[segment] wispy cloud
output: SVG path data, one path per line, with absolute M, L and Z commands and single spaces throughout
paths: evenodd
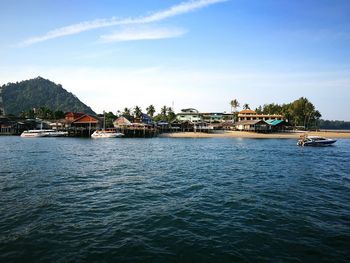
M 109 19 L 101 19 L 90 21 L 83 22 L 59 28 L 50 31 L 43 35 L 29 38 L 25 40 L 20 44 L 25 45 L 29 45 L 65 36 L 77 34 L 95 29 L 103 28 L 108 27 L 120 25 L 145 24 L 159 21 L 176 16 L 194 11 L 217 3 L 229 1 L 227 0 L 190 0 L 192 1 L 183 2 L 179 4 L 164 10 L 156 12 L 147 16 L 143 16 L 135 18 L 130 18 L 120 19 L 113 17 Z
M 111 34 L 101 36 L 100 39 L 104 42 L 119 42 L 128 41 L 147 40 L 162 39 L 179 37 L 185 34 L 187 31 L 183 29 L 177 28 L 150 27 L 136 27 L 123 29 L 121 31 L 117 31 Z

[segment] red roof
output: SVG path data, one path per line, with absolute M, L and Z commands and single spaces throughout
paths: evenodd
M 74 112 L 67 112 L 65 115 L 65 119 L 68 121 L 72 121 L 85 115 L 84 113 Z
M 99 120 L 96 118 L 89 115 L 84 115 L 74 120 L 72 123 L 99 123 Z
M 240 110 L 239 114 L 255 114 L 257 113 L 253 110 L 249 109 L 246 109 L 241 111 Z

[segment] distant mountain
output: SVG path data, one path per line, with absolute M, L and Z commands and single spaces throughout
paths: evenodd
M 46 107 L 54 111 L 61 111 L 66 112 L 71 111 L 78 112 L 82 112 L 90 114 L 96 114 L 90 107 L 83 103 L 74 95 L 66 90 L 60 85 L 38 76 L 37 78 L 14 83 L 9 83 L 2 86 L 3 94 L 3 102 L 6 114 L 10 114 L 19 115 L 22 111 L 27 111 L 33 108 Z

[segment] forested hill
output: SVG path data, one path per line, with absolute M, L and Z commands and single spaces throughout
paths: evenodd
M 11 114 L 18 115 L 33 108 L 45 107 L 50 109 L 53 111 L 61 111 L 66 112 L 70 111 L 81 112 L 92 114 L 96 114 L 93 110 L 85 104 L 80 101 L 76 96 L 64 89 L 61 85 L 40 77 L 37 78 L 14 83 L 9 83 L 2 86 L 3 94 L 3 101 L 6 114 Z

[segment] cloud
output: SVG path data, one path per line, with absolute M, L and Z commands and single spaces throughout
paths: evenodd
M 63 27 L 52 30 L 41 36 L 32 37 L 25 40 L 20 44 L 25 46 L 65 36 L 77 34 L 87 31 L 102 28 L 120 25 L 146 24 L 148 23 L 157 22 L 169 18 L 194 11 L 217 3 L 229 1 L 227 0 L 192 0 L 190 1 L 181 3 L 164 10 L 156 12 L 147 16 L 143 16 L 135 18 L 120 19 L 113 17 L 109 19 L 99 19 L 91 21 L 87 21 Z
M 118 31 L 108 35 L 104 35 L 99 38 L 104 42 L 120 42 L 127 41 L 148 40 L 159 39 L 172 38 L 179 37 L 185 34 L 187 31 L 183 29 L 177 28 L 171 28 L 149 27 L 137 27 L 135 28 L 129 28 Z

